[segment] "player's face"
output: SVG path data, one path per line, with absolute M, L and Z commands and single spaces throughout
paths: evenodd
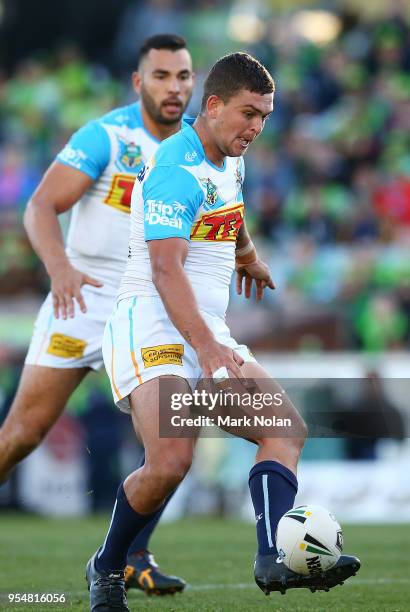
M 184 111 L 191 97 L 194 79 L 190 54 L 185 48 L 175 51 L 164 49 L 151 49 L 140 65 L 139 72 L 133 74 L 134 87 L 139 94 L 145 108 L 153 120 L 160 124 L 171 125 L 180 121 Z
M 215 106 L 213 110 L 213 130 L 217 145 L 223 154 L 227 156 L 236 157 L 244 154 L 250 144 L 261 132 L 267 118 L 273 110 L 273 93 L 261 94 L 242 89 L 237 95 L 231 97 L 226 103 L 215 96 Z M 211 102 L 211 96 L 208 102 Z

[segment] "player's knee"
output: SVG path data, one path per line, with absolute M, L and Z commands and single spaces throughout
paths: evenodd
M 289 454 L 293 455 L 297 459 L 298 459 L 303 449 L 308 433 L 307 425 L 301 417 L 299 417 L 297 422 L 294 427 L 294 436 L 287 438 L 286 443 L 287 449 Z
M 302 437 L 298 438 L 294 438 L 289 440 L 289 450 L 294 456 L 298 458 L 300 455 L 303 449 L 305 443 L 306 437 Z

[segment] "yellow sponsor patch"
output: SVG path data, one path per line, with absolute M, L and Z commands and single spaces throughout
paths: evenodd
M 243 222 L 244 211 L 244 207 L 243 203 L 238 203 L 237 205 L 227 208 L 216 209 L 201 216 L 192 229 L 190 239 L 194 241 L 219 241 L 232 242 L 236 241 L 237 234 Z
M 167 364 L 178 365 L 182 366 L 182 358 L 184 354 L 184 345 L 180 344 L 172 344 L 168 345 L 164 345 L 142 348 L 141 353 L 145 368 Z
M 57 333 L 51 335 L 49 346 L 47 349 L 47 353 L 58 357 L 67 358 L 73 358 L 78 359 L 83 357 L 87 342 L 83 340 Z
M 112 180 L 110 191 L 103 202 L 121 211 L 129 214 L 130 212 L 131 198 L 132 192 L 136 177 L 134 175 L 126 174 L 114 174 Z

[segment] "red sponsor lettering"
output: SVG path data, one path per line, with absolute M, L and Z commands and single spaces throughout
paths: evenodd
M 107 204 L 124 212 L 130 213 L 131 197 L 133 188 L 135 181 L 135 176 L 124 174 L 115 174 L 112 179 L 111 188 L 104 202 Z

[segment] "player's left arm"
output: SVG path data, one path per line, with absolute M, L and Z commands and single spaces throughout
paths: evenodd
M 259 257 L 247 229 L 244 221 L 239 231 L 237 236 L 235 252 L 236 284 L 237 293 L 241 296 L 244 283 L 244 292 L 245 298 L 249 299 L 251 295 L 251 290 L 253 282 L 255 283 L 257 301 L 261 300 L 265 288 L 276 289 L 268 267 Z

